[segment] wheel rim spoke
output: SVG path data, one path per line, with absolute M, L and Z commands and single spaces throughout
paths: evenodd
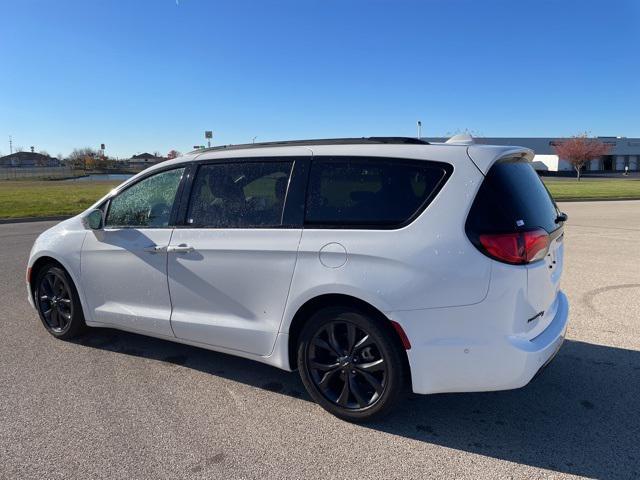
M 359 350 L 368 346 L 370 346 L 374 344 L 373 340 L 370 336 L 370 335 L 367 334 L 355 344 L 353 348 L 354 353 Z
M 336 369 L 339 367 L 339 363 L 337 362 L 329 364 L 315 361 L 311 361 L 310 366 L 313 369 L 321 370 L 322 371 L 326 371 Z
M 52 308 L 50 312 L 50 320 L 52 324 L 52 328 L 59 328 L 60 323 L 59 325 L 58 313 L 56 309 Z
M 348 323 L 347 326 L 347 350 L 351 356 L 352 352 L 353 353 L 355 342 L 356 344 L 356 328 L 354 324 Z
M 318 337 L 316 337 L 313 342 L 314 345 L 319 347 L 332 353 L 337 357 L 340 356 L 338 352 L 328 343 L 322 339 Z
M 64 285 L 61 282 L 58 276 L 54 276 L 53 284 L 52 285 L 54 293 L 57 293 L 60 297 L 62 294 L 62 290 L 64 289 Z
M 367 406 L 371 402 L 365 398 L 354 376 L 350 374 L 349 379 L 349 383 L 350 389 L 354 396 L 360 408 Z
M 337 373 L 338 369 L 334 369 L 326 372 L 318 384 L 321 389 L 326 390 L 328 387 L 329 383 L 335 374 Z
M 367 372 L 377 372 L 385 370 L 384 359 L 380 358 L 380 359 L 370 362 L 357 365 L 356 368 Z
M 71 314 L 59 311 L 58 314 L 59 319 L 62 319 L 61 324 L 61 326 L 66 326 L 67 323 L 71 321 Z
M 375 390 L 378 395 L 382 393 L 383 389 L 383 387 L 381 383 L 372 375 L 366 372 L 361 370 L 357 370 L 357 371 Z
M 49 275 L 48 275 L 44 277 L 44 281 L 42 282 L 42 286 L 48 296 L 54 296 L 53 286 Z
M 58 300 L 58 305 L 57 303 L 58 309 L 59 311 L 63 313 L 70 313 L 70 305 L 68 304 L 62 303 L 62 301 L 60 300 Z
M 344 380 L 343 387 L 339 396 L 337 400 L 335 401 L 340 405 L 346 407 L 348 404 L 350 389 L 348 378 Z
M 329 344 L 330 344 L 338 356 L 342 356 L 343 355 L 343 351 L 340 346 L 337 339 L 336 334 L 336 324 L 332 322 L 329 326 L 328 331 Z

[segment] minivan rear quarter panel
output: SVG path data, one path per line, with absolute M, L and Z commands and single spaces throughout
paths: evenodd
M 483 178 L 480 172 L 468 158 L 461 147 L 432 145 L 426 148 L 374 146 L 369 153 L 362 146 L 353 152 L 361 156 L 367 156 L 428 160 L 436 158 L 453 166 L 453 170 L 444 186 L 414 221 L 398 229 L 352 228 L 317 228 L 305 225 L 298 252 L 298 257 L 285 317 L 291 319 L 300 306 L 317 295 L 335 293 L 351 295 L 368 302 L 382 311 L 423 309 L 474 304 L 483 300 L 487 293 L 491 272 L 491 262 L 471 244 L 463 232 L 469 205 Z M 342 266 L 333 269 L 320 262 L 320 252 L 331 243 L 341 245 L 346 253 L 346 261 L 335 263 Z M 334 154 L 331 147 L 314 147 L 314 157 Z M 344 156 L 347 149 L 343 146 L 335 153 Z M 329 254 L 340 255 L 345 253 L 335 252 Z

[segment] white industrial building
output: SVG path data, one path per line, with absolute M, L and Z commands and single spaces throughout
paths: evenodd
M 527 147 L 535 152 L 534 166 L 539 170 L 558 171 L 573 171 L 572 165 L 565 160 L 558 157 L 555 153 L 553 146 L 568 138 L 534 137 L 475 137 L 474 141 L 478 143 L 500 145 L 513 145 Z M 585 171 L 624 171 L 626 166 L 631 171 L 640 171 L 640 138 L 614 137 L 596 137 L 604 143 L 611 145 L 610 154 L 591 161 L 586 167 Z M 433 138 L 428 140 L 436 142 L 446 141 L 446 138 Z

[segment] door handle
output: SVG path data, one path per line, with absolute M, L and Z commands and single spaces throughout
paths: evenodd
M 152 253 L 152 254 L 165 252 L 168 248 L 166 246 L 152 245 L 151 246 L 145 247 L 144 250 L 145 252 Z
M 178 253 L 190 253 L 194 251 L 193 247 L 186 244 L 181 244 L 179 245 L 168 246 L 167 248 L 167 252 Z

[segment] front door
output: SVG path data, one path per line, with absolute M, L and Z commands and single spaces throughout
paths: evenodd
M 173 336 L 170 324 L 171 306 L 167 281 L 167 256 L 166 249 L 170 242 L 173 230 L 170 226 L 171 213 L 184 168 L 177 168 L 152 175 L 128 187 L 111 199 L 106 207 L 105 225 L 103 229 L 89 231 L 83 245 L 81 260 L 82 277 L 90 316 L 93 321 L 129 330 L 166 336 Z
M 232 162 L 203 164 L 198 168 L 191 190 L 185 225 L 176 229 L 170 243 L 168 257 L 168 276 L 173 309 L 171 324 L 176 337 L 194 342 L 261 355 L 269 355 L 273 349 L 285 306 L 296 260 L 297 250 L 301 235 L 301 226 L 287 220 L 285 205 L 291 202 L 290 180 L 297 161 L 292 158 L 279 157 L 266 160 L 250 159 Z

